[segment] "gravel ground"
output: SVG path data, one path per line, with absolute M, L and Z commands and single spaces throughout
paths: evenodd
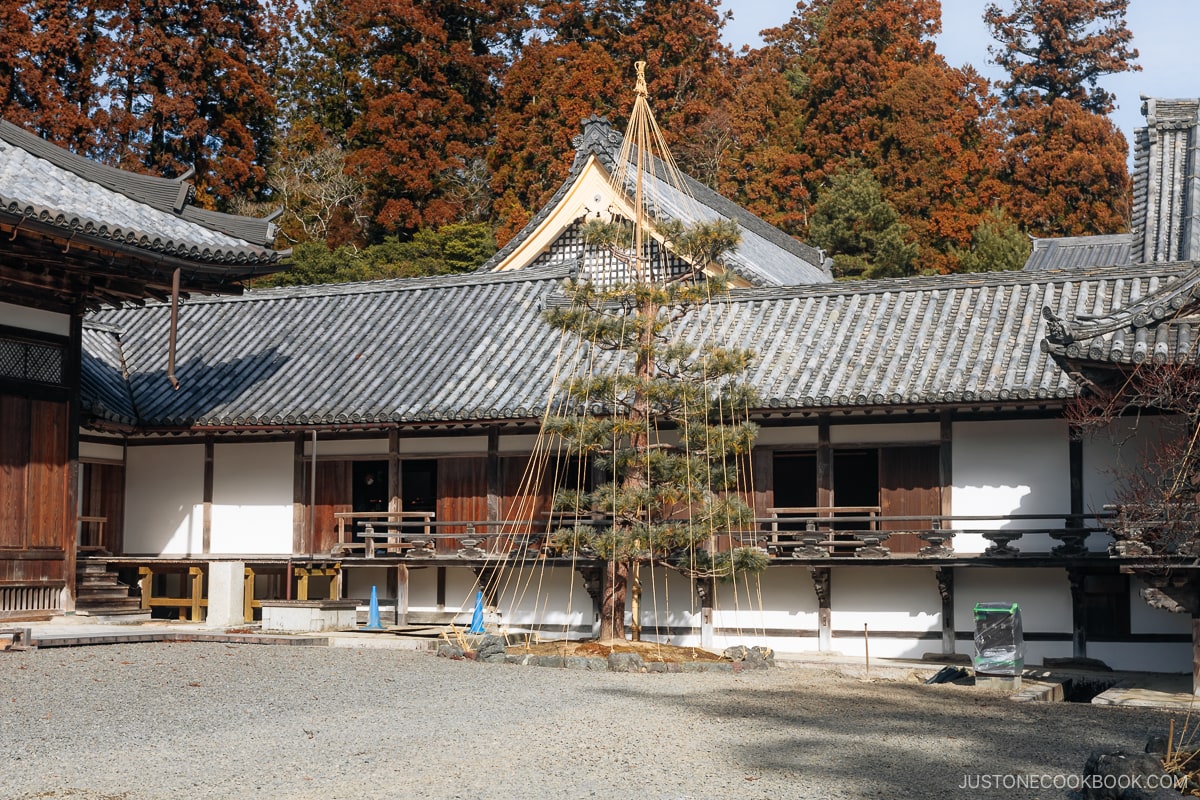
M 770 671 L 729 674 L 617 674 L 453 661 L 410 651 L 179 643 L 62 648 L 0 654 L 0 734 L 8 760 L 0 770 L 0 797 L 144 800 L 162 798 L 599 798 L 977 798 L 1069 797 L 1065 790 L 960 789 L 967 775 L 1078 775 L 1090 749 L 1142 747 L 1149 732 L 1166 732 L 1168 712 L 1074 704 L 1019 704 L 972 687 L 925 686 L 913 681 L 865 680 L 831 671 L 787 665 Z

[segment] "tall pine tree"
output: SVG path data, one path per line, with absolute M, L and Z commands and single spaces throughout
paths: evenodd
M 990 49 L 997 63 L 1009 71 L 1009 80 L 1001 82 L 1008 133 L 1002 176 L 1011 191 L 1007 205 L 1018 222 L 1039 236 L 1062 236 L 1111 233 L 1127 229 L 1130 197 L 1126 139 L 1105 115 L 1112 110 L 1115 98 L 1097 83 L 1105 75 L 1139 69 L 1133 62 L 1138 52 L 1128 47 L 1131 37 L 1123 19 L 1128 0 L 1016 0 L 1008 13 L 995 4 L 989 5 L 984 17 L 1000 47 Z
M 751 529 L 752 512 L 740 494 L 739 469 L 748 459 L 757 430 L 745 417 L 754 400 L 753 390 L 741 380 L 753 357 L 748 351 L 723 346 L 695 313 L 724 289 L 719 278 L 706 275 L 738 241 L 738 227 L 729 221 L 688 226 L 661 220 L 652 225 L 648 209 L 634 207 L 634 218 L 591 222 L 585 229 L 585 246 L 608 253 L 627 266 L 627 278 L 609 283 L 567 282 L 568 307 L 550 307 L 544 315 L 549 324 L 601 353 L 587 360 L 592 368 L 564 381 L 565 412 L 546 421 L 544 431 L 561 440 L 571 454 L 603 470 L 608 479 L 589 492 L 561 492 L 554 502 L 558 511 L 604 515 L 607 525 L 575 525 L 555 532 L 555 544 L 564 551 L 601 560 L 601 639 L 623 638 L 626 592 L 632 592 L 634 639 L 639 637 L 640 568 L 657 565 L 705 580 L 732 575 L 735 570 L 762 570 L 766 553 L 740 544 L 736 532 Z M 637 133 L 656 129 L 639 71 L 638 92 L 627 137 L 637 155 L 653 153 L 651 142 Z M 664 283 L 651 277 L 665 272 L 653 259 L 670 251 L 690 264 L 694 271 Z M 630 168 L 628 180 L 642 186 L 641 169 Z M 618 171 L 613 184 L 624 189 L 627 176 Z M 650 248 L 651 236 L 661 237 L 662 248 Z

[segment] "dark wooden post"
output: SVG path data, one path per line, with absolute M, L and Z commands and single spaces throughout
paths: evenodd
M 446 593 L 447 589 L 446 580 L 446 568 L 442 566 L 436 567 L 436 603 L 439 611 L 444 611 L 446 604 Z
M 497 427 L 493 426 L 488 428 L 487 449 L 487 496 L 486 500 L 487 512 L 487 521 L 492 522 L 502 521 L 501 497 L 503 493 L 501 469 L 501 460 L 499 456 L 499 431 Z M 482 533 L 485 539 L 497 531 L 490 526 Z
M 818 646 L 820 652 L 828 652 L 832 650 L 831 603 L 831 569 L 827 567 L 811 567 L 810 571 L 815 591 L 818 601 Z
M 956 651 L 956 632 L 954 614 L 954 575 L 953 568 L 947 567 L 941 567 L 934 570 L 941 601 L 942 652 L 943 656 L 953 656 Z
M 832 454 L 830 438 L 830 422 L 828 416 L 822 416 L 818 423 L 818 445 L 816 457 L 817 503 L 819 507 L 828 507 L 834 504 L 834 495 L 832 461 Z
M 389 512 L 397 512 L 402 511 L 402 483 L 401 466 L 399 450 L 399 429 L 391 429 L 389 433 L 388 458 L 388 492 L 389 496 L 388 507 Z
M 1086 570 L 1079 567 L 1069 567 L 1067 571 L 1070 587 L 1073 627 L 1072 639 L 1073 643 L 1073 657 L 1080 659 L 1087 658 L 1087 623 L 1086 582 Z

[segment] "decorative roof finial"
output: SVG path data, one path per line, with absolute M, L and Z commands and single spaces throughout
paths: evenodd
M 646 61 L 635 62 L 636 77 L 635 94 L 642 97 L 648 96 L 648 92 L 645 77 L 645 73 Z

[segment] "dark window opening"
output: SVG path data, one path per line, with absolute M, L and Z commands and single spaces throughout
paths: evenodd
M 844 507 L 875 507 L 880 506 L 879 451 L 875 449 L 865 450 L 837 450 L 833 452 L 833 505 Z M 837 527 L 842 530 L 870 530 L 873 524 L 867 519 L 852 519 L 845 522 L 839 522 Z M 860 518 L 870 516 L 867 511 L 852 511 L 837 514 L 841 517 Z
M 437 513 L 437 461 L 432 459 L 403 460 L 401 470 L 401 506 L 403 511 Z M 406 525 L 405 531 L 412 533 L 424 533 L 425 525 L 415 523 L 410 526 Z
M 1130 613 L 1129 576 L 1120 574 L 1094 574 L 1085 576 L 1083 584 L 1084 602 L 1086 610 L 1086 621 L 1085 630 L 1088 638 L 1100 640 L 1125 637 L 1130 634 Z

